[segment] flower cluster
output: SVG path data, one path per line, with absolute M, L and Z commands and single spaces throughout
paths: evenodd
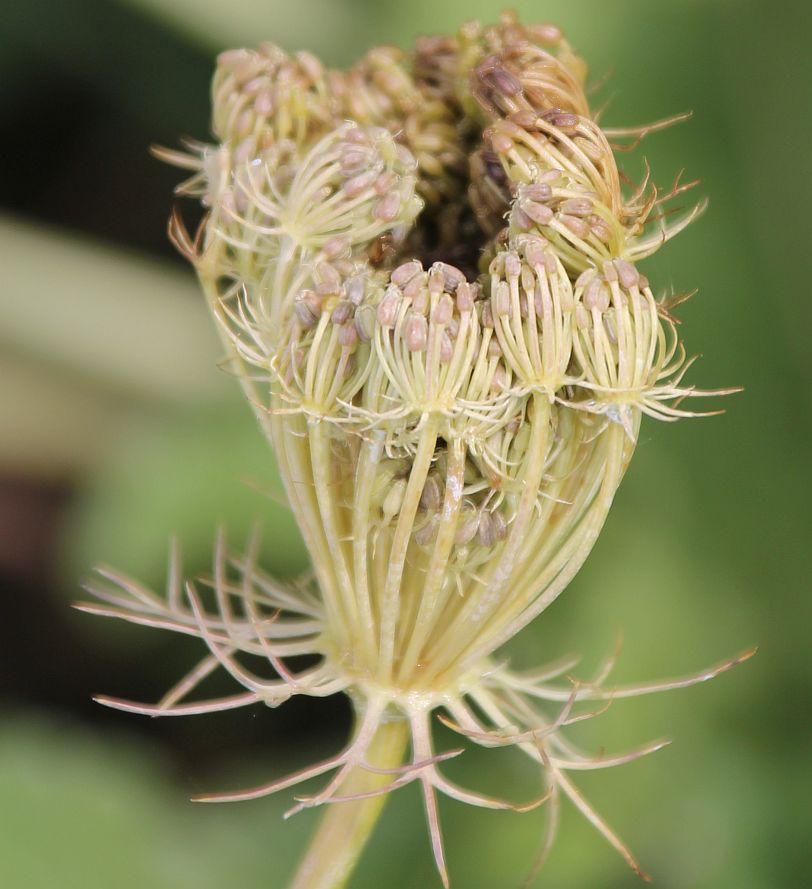
M 584 90 L 585 67 L 554 25 L 524 26 L 507 13 L 495 26 L 465 25 L 456 37 L 422 38 L 412 54 L 378 47 L 347 72 L 328 71 L 310 54 L 288 55 L 273 45 L 222 54 L 213 86 L 215 146 L 194 145 L 191 155 L 162 152 L 194 173 L 179 191 L 200 196 L 209 213 L 194 240 L 174 217 L 172 237 L 193 261 L 241 382 L 276 453 L 287 495 L 312 558 L 313 578 L 296 584 L 271 580 L 255 564 L 255 548 L 235 557 L 218 541 L 210 602 L 174 568 L 166 599 L 108 571 L 91 610 L 199 636 L 209 649 L 201 663 L 154 708 L 104 698 L 107 704 L 155 715 L 197 713 L 260 702 L 274 707 L 293 695 L 350 694 L 359 716 L 354 736 L 344 752 L 266 786 L 206 799 L 252 799 L 332 771 L 333 778 L 315 795 L 298 797 L 294 809 L 387 793 L 414 780 L 422 786 L 436 865 L 448 885 L 435 794 L 490 808 L 549 807 L 548 844 L 555 832 L 560 799 L 567 796 L 639 873 L 631 853 L 580 794 L 569 773 L 622 763 L 662 746 L 658 743 L 624 755 L 590 757 L 565 738 L 566 725 L 596 714 L 577 706 L 699 682 L 733 665 L 733 660 L 693 677 L 632 687 L 605 688 L 607 668 L 587 682 L 565 678 L 573 664 L 561 663 L 527 674 L 511 670 L 494 652 L 555 601 L 581 566 L 599 534 L 635 446 L 642 414 L 667 421 L 695 414 L 681 405 L 685 397 L 711 394 L 681 385 L 687 358 L 670 313 L 636 265 L 691 221 L 701 205 L 667 225 L 659 207 L 686 188 L 678 182 L 664 195 L 646 179 L 632 194 L 624 193 L 611 139 L 641 136 L 650 129 L 608 132 L 594 120 Z M 456 786 L 440 770 L 443 759 L 432 747 L 431 717 L 435 714 L 466 739 L 484 746 L 515 745 L 539 766 L 545 784 L 538 798 L 518 805 Z M 412 751 L 407 760 L 375 766 L 369 753 L 382 724 L 399 723 Z M 187 700 L 201 679 L 222 666 L 245 690 L 214 702 Z M 348 780 L 360 770 L 390 776 L 372 789 L 348 791 Z M 286 659 L 303 654 L 318 655 L 317 665 L 294 673 Z M 264 658 L 269 673 L 257 676 L 240 658 L 246 653 Z

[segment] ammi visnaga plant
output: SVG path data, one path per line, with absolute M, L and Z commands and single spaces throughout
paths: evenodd
M 642 416 L 667 421 L 694 415 L 685 399 L 714 394 L 683 384 L 688 361 L 671 313 L 680 296 L 657 296 L 637 265 L 687 225 L 703 206 L 672 216 L 663 206 L 695 183 L 659 191 L 648 178 L 626 189 L 614 155 L 675 118 L 637 129 L 609 130 L 597 123 L 584 93 L 585 66 L 553 25 L 523 25 L 507 13 L 494 25 L 465 24 L 455 37 L 421 37 L 412 52 L 376 47 L 346 72 L 329 70 L 310 53 L 287 54 L 273 44 L 221 54 L 213 83 L 213 144 L 188 144 L 188 154 L 161 149 L 160 156 L 192 172 L 178 193 L 200 197 L 207 215 L 193 238 L 174 215 L 170 235 L 194 266 L 242 387 L 275 453 L 287 496 L 312 560 L 312 575 L 294 582 L 273 580 L 256 565 L 257 542 L 238 555 L 217 539 L 212 578 L 184 581 L 175 557 L 165 597 L 105 568 L 87 610 L 198 637 L 207 649 L 202 661 L 154 707 L 102 697 L 107 705 L 149 715 L 197 714 L 263 703 L 274 708 L 294 695 L 349 695 L 357 718 L 351 740 L 337 755 L 262 786 L 203 797 L 207 801 L 253 799 L 329 774 L 320 790 L 296 796 L 290 812 L 331 803 L 292 885 L 296 889 L 344 886 L 387 794 L 415 781 L 422 790 L 431 845 L 442 883 L 449 885 L 436 796 L 493 809 L 547 809 L 544 853 L 554 839 L 562 797 L 567 797 L 642 877 L 633 855 L 579 791 L 572 773 L 621 764 L 662 747 L 661 741 L 621 755 L 588 755 L 568 740 L 566 726 L 598 714 L 613 700 L 701 682 L 736 664 L 751 652 L 691 677 L 632 686 L 606 686 L 610 664 L 588 680 L 571 679 L 572 661 L 524 672 L 513 670 L 497 650 L 558 598 L 594 546 L 637 442 Z M 459 786 L 444 775 L 444 763 L 469 742 L 485 747 L 514 746 L 530 759 L 542 778 L 537 798 L 514 803 Z M 242 691 L 216 700 L 194 699 L 196 686 L 218 668 L 231 675 Z M 437 752 L 432 739 L 435 719 L 460 734 L 461 748 Z M 290 661 L 304 654 L 312 665 L 296 672 Z

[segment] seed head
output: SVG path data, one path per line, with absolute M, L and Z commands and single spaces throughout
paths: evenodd
M 342 754 L 284 780 L 208 799 L 254 798 L 335 770 L 322 792 L 299 800 L 292 810 L 343 800 L 343 779 L 360 767 L 382 720 L 400 719 L 410 726 L 411 758 L 378 793 L 418 780 L 423 790 L 436 863 L 447 884 L 435 793 L 484 807 L 525 809 L 547 802 L 552 839 L 561 795 L 568 797 L 641 875 L 628 849 L 592 809 L 569 778 L 570 770 L 616 765 L 659 748 L 659 743 L 617 757 L 581 755 L 562 736 L 566 725 L 597 714 L 579 705 L 686 685 L 728 669 L 736 660 L 684 680 L 605 689 L 609 667 L 589 681 L 563 680 L 573 664 L 559 664 L 528 675 L 511 670 L 495 652 L 555 600 L 585 561 L 601 529 L 635 447 L 642 414 L 665 420 L 696 415 L 680 406 L 685 397 L 711 394 L 681 385 L 689 364 L 674 321 L 636 265 L 687 224 L 702 206 L 666 227 L 652 211 L 685 188 L 677 183 L 664 198 L 645 180 L 631 196 L 623 191 L 611 138 L 594 119 L 583 88 L 585 68 L 555 25 L 524 25 L 508 13 L 494 26 L 464 25 L 456 37 L 422 38 L 412 55 L 390 48 L 375 48 L 347 72 L 328 71 L 307 52 L 291 56 L 270 45 L 220 55 L 213 89 L 215 146 L 196 147 L 194 157 L 163 154 L 195 172 L 181 190 L 200 195 L 209 213 L 194 244 L 175 223 L 172 234 L 193 260 L 238 375 L 273 448 L 292 508 L 313 560 L 313 579 L 299 584 L 273 581 L 256 566 L 254 542 L 245 556 L 230 555 L 218 539 L 209 608 L 192 582 L 182 585 L 174 562 L 166 600 L 111 572 L 94 593 L 109 605 L 89 609 L 198 635 L 209 649 L 202 663 L 155 708 L 104 700 L 111 705 L 151 714 L 201 712 L 262 702 L 274 707 L 293 695 L 349 694 L 359 710 L 357 733 Z M 538 765 L 544 786 L 535 800 L 518 805 L 460 788 L 443 776 L 429 728 L 434 714 L 474 744 L 516 746 Z M 239 695 L 217 701 L 182 703 L 202 677 L 220 666 L 245 689 Z M 256 675 L 241 662 L 243 652 L 266 658 L 268 675 Z M 317 655 L 318 665 L 293 673 L 286 659 L 303 654 Z

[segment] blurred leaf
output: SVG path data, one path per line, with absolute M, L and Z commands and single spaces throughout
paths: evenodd
M 214 328 L 196 288 L 192 273 L 183 274 L 168 266 L 12 219 L 0 217 L 0 258 L 3 264 L 4 286 L 0 295 L 0 308 L 3 318 L 0 341 L 4 350 L 39 360 L 59 372 L 88 378 L 101 389 L 112 389 L 128 395 L 160 402 L 197 403 L 223 392 L 226 382 L 214 365 L 220 352 Z
M 232 46 L 253 46 L 265 40 L 279 44 L 289 51 L 304 49 L 324 54 L 330 61 L 338 56 L 343 60 L 347 59 L 345 47 L 358 44 L 353 4 L 347 0 L 301 0 L 294 4 L 278 0 L 242 0 L 238 3 L 223 3 L 218 0 L 175 0 L 170 4 L 157 0 L 118 0 L 124 3 L 144 10 L 207 45 L 220 49 Z
M 120 443 L 90 475 L 68 519 L 65 543 L 69 586 L 75 586 L 94 564 L 107 563 L 161 589 L 163 588 L 170 536 L 176 535 L 182 547 L 187 574 L 209 569 L 213 542 L 217 526 L 225 527 L 232 547 L 240 549 L 257 522 L 263 533 L 264 569 L 284 576 L 303 570 L 308 563 L 304 547 L 288 507 L 276 501 L 284 498 L 272 451 L 248 408 L 234 401 L 200 410 L 131 418 L 130 426 L 120 429 Z
M 173 783 L 166 765 L 127 738 L 103 738 L 55 719 L 6 717 L 0 731 L 0 784 L 3 788 L 3 804 L 0 808 L 0 885 L 13 889 L 187 889 L 282 889 L 302 845 L 308 823 L 283 825 L 280 819 L 282 800 L 257 807 L 201 807 L 187 801 L 191 791 Z
M 3 421 L 0 425 L 0 471 L 10 476 L 31 477 L 60 480 L 74 475 L 99 459 L 108 442 L 109 436 L 128 406 L 108 392 L 100 391 L 97 387 L 36 362 L 0 354 L 0 405 Z
M 145 405 L 176 404 L 195 405 L 221 397 L 231 382 L 215 367 L 222 348 L 191 274 L 183 274 L 168 265 L 0 215 L 0 255 L 5 275 L 0 301 L 3 323 L 0 333 L 0 408 L 4 421 L 0 427 L 0 468 L 28 475 L 62 476 L 92 464 L 101 457 L 118 427 L 132 411 L 142 410 Z

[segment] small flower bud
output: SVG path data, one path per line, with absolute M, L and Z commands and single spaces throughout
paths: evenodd
M 464 280 L 458 287 L 456 293 L 456 302 L 458 311 L 462 314 L 471 312 L 473 310 L 474 302 L 470 285 Z
M 624 289 L 629 290 L 638 285 L 639 281 L 639 274 L 632 264 L 622 259 L 616 259 L 615 264 L 620 282 Z
M 562 213 L 569 214 L 573 216 L 584 217 L 589 215 L 592 211 L 592 202 L 586 198 L 571 198 L 562 202 L 559 209 Z
M 377 178 L 377 174 L 375 170 L 367 170 L 353 176 L 346 181 L 343 186 L 343 190 L 348 197 L 352 198 L 356 197 L 372 187 Z M 398 212 L 396 208 L 391 218 Z
M 338 339 L 341 346 L 347 349 L 353 349 L 357 345 L 359 337 L 353 320 L 349 320 L 338 328 Z
M 428 329 L 426 318 L 422 314 L 412 311 L 407 317 L 404 327 L 404 338 L 408 349 L 412 352 L 420 352 L 425 351 L 427 345 L 428 333 Z
M 454 309 L 454 303 L 451 297 L 447 294 L 443 294 L 432 313 L 431 319 L 434 324 L 441 325 L 447 325 L 452 317 Z
M 331 315 L 331 321 L 338 325 L 342 325 L 353 316 L 353 306 L 349 301 L 343 300 L 338 302 Z
M 510 280 L 518 278 L 521 273 L 522 267 L 519 257 L 514 253 L 508 253 L 505 257 L 505 275 Z
M 357 310 L 354 317 L 354 321 L 357 333 L 360 341 L 366 343 L 370 342 L 374 335 L 376 319 L 376 313 L 372 306 L 368 305 L 362 305 Z
M 424 291 L 427 285 L 427 276 L 421 273 L 421 274 L 413 276 L 403 287 L 403 295 L 408 298 L 415 299 L 420 293 Z
M 440 506 L 442 499 L 442 486 L 438 477 L 434 472 L 427 477 L 420 499 L 419 504 L 421 509 L 432 511 L 436 511 Z
M 552 198 L 552 188 L 547 182 L 537 182 L 521 187 L 520 192 L 521 196 L 535 202 L 545 203 Z
M 412 260 L 402 264 L 392 271 L 391 278 L 392 283 L 402 287 L 417 275 L 423 271 L 421 263 L 416 260 Z
M 552 221 L 554 214 L 552 210 L 546 205 L 530 200 L 526 200 L 521 203 L 520 208 L 532 221 L 540 225 L 547 225 Z
M 396 192 L 390 192 L 379 201 L 374 207 L 373 214 L 375 218 L 385 222 L 390 222 L 397 218 L 402 206 L 400 195 Z
M 601 279 L 597 278 L 593 278 L 585 288 L 583 299 L 583 304 L 585 308 L 591 311 L 596 310 L 600 312 L 606 312 L 610 304 L 610 296 L 607 288 Z
M 386 520 L 391 521 L 400 511 L 404 498 L 406 487 L 406 480 L 401 478 L 393 481 L 383 501 L 382 507 L 382 511 Z
M 347 279 L 344 289 L 347 298 L 353 306 L 359 306 L 363 301 L 365 290 L 364 279 L 360 276 L 354 276 Z
M 317 295 L 311 290 L 301 290 L 294 301 L 294 310 L 299 321 L 303 328 L 308 328 L 315 325 L 321 313 L 321 301 Z
M 506 281 L 499 281 L 495 289 L 492 300 L 492 310 L 495 316 L 509 316 L 511 312 L 510 290 Z
M 448 331 L 443 331 L 443 332 L 440 338 L 440 361 L 443 363 L 448 363 L 453 356 L 454 348 L 451 337 Z
M 381 301 L 378 305 L 376 314 L 378 324 L 384 328 L 394 328 L 399 312 L 402 299 L 400 292 L 395 286 L 387 289 L 386 293 Z
M 561 214 L 559 217 L 560 222 L 568 229 L 579 238 L 584 239 L 588 237 L 589 233 L 589 228 L 587 224 L 583 219 L 565 214 Z

